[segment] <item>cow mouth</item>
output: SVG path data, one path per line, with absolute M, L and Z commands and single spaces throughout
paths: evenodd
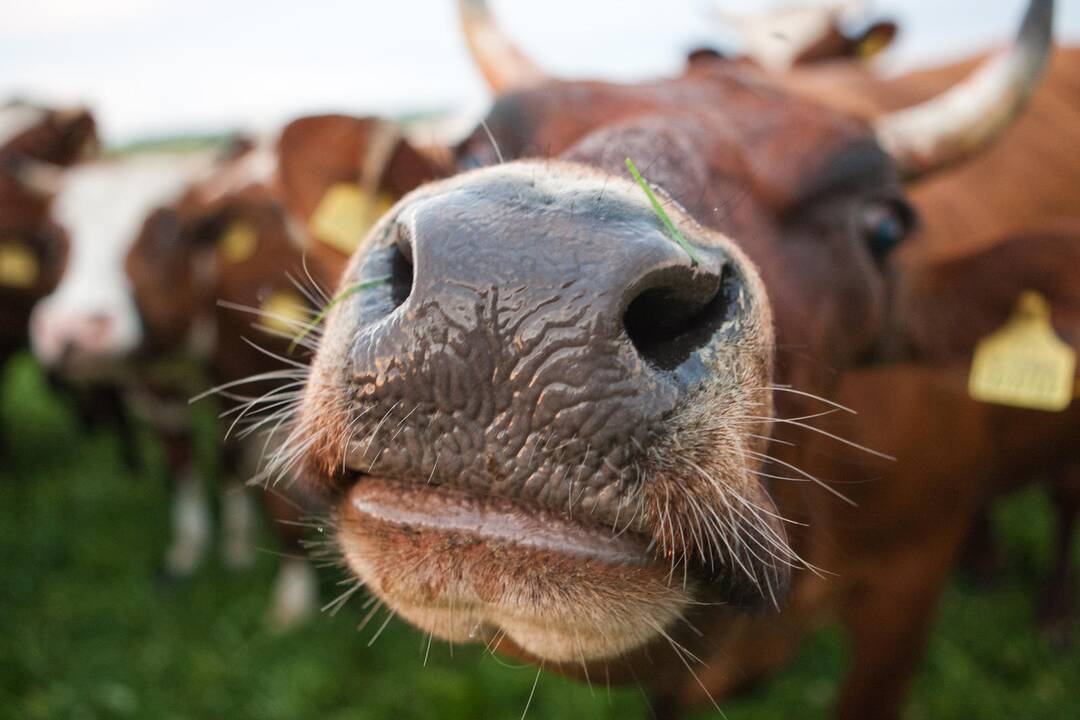
M 451 642 L 510 642 L 515 649 L 536 658 L 558 662 L 592 661 L 620 656 L 658 637 L 686 611 L 697 591 L 698 580 L 673 572 L 671 563 L 653 554 L 648 538 L 634 531 L 613 532 L 612 528 L 549 509 L 528 506 L 508 498 L 472 493 L 457 488 L 359 475 L 341 499 L 338 510 L 340 547 L 351 570 L 394 612 L 425 631 Z

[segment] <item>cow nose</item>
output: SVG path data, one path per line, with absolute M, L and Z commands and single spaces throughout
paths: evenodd
M 408 446 L 412 423 L 434 423 L 415 431 L 426 438 L 442 421 L 461 447 L 486 447 L 501 470 L 484 473 L 508 477 L 511 463 L 527 464 L 528 456 L 516 456 L 542 430 L 553 444 L 572 441 L 591 448 L 629 445 L 675 411 L 684 388 L 705 375 L 703 353 L 741 311 L 738 299 L 744 276 L 723 243 L 706 241 L 689 252 L 675 241 L 649 206 L 616 198 L 558 196 L 534 187 L 485 184 L 418 198 L 402 206 L 347 277 L 361 288 L 343 310 L 355 324 L 341 355 L 324 351 L 322 361 L 336 356 L 375 406 L 369 415 L 392 420 L 398 410 L 416 412 L 401 424 L 401 448 L 383 448 L 377 466 L 387 472 L 406 472 L 393 462 Z M 365 280 L 386 277 L 389 282 L 371 284 Z
M 39 360 L 48 367 L 58 367 L 79 359 L 92 359 L 109 354 L 114 345 L 115 320 L 107 313 L 94 311 L 82 313 L 50 307 L 42 307 L 35 311 L 31 329 L 34 349 Z
M 674 372 L 729 316 L 735 266 L 720 247 L 696 247 L 692 256 L 669 235 L 656 216 L 635 207 L 609 208 L 573 219 L 562 216 L 562 202 L 509 214 L 499 198 L 478 197 L 470 193 L 452 193 L 410 205 L 397 218 L 388 234 L 390 241 L 369 253 L 356 278 L 387 277 L 386 287 L 360 301 L 366 320 L 379 320 L 392 314 L 409 318 L 410 332 L 416 337 L 486 329 L 525 349 L 537 336 L 571 335 L 571 327 L 580 332 L 579 363 L 604 363 L 598 352 L 626 345 L 651 369 Z M 513 343 L 499 350 L 514 353 Z

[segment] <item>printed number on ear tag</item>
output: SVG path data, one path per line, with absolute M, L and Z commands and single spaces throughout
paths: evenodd
M 310 319 L 310 313 L 307 305 L 301 297 L 292 291 L 276 291 L 267 298 L 260 306 L 261 313 L 260 324 L 267 329 L 277 333 L 289 336 L 293 336 L 305 328 Z
M 255 255 L 258 244 L 258 231 L 250 222 L 239 220 L 230 223 L 220 237 L 218 243 L 219 250 L 226 260 L 233 263 L 242 263 Z
M 1004 327 L 980 341 L 976 348 L 969 378 L 969 393 L 975 399 L 985 402 L 1039 410 L 1062 411 L 1071 403 L 1077 352 L 1057 336 L 1050 321 L 1050 306 L 1040 293 L 1028 291 L 1021 295 L 1011 318 Z
M 19 242 L 0 242 L 0 285 L 22 289 L 30 288 L 36 283 L 40 274 L 39 262 L 33 252 Z
M 394 200 L 388 195 L 381 194 L 374 198 L 363 192 L 359 186 L 351 183 L 339 183 L 331 187 L 325 194 L 310 219 L 309 228 L 314 237 L 345 254 L 351 254 L 359 245 L 369 230 L 392 205 Z

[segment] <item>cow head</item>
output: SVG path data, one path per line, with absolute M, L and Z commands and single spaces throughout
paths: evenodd
M 715 604 L 779 603 L 790 569 L 803 567 L 775 501 L 778 479 L 763 471 L 774 400 L 827 391 L 837 372 L 870 356 L 877 342 L 887 296 L 887 255 L 914 221 L 903 196 L 902 176 L 973 149 L 971 128 L 936 133 L 962 143 L 918 143 L 904 131 L 941 109 L 933 105 L 873 125 L 792 96 L 745 63 L 698 63 L 679 79 L 634 85 L 546 80 L 499 34 L 480 1 L 464 1 L 466 29 L 489 77 L 520 68 L 521 82 L 499 100 L 482 128 L 455 150 L 461 166 L 477 168 L 410 192 L 387 213 L 352 257 L 325 328 L 284 463 L 300 457 L 310 482 L 333 497 L 338 506 L 338 544 L 349 569 L 395 612 L 440 638 L 483 641 L 559 668 L 629 656 L 656 641 L 683 635 L 675 620 Z M 1041 66 L 1025 39 L 1046 37 L 1048 3 L 1036 2 L 1022 36 L 1022 66 Z M 642 168 L 665 210 L 660 213 L 623 165 L 628 156 Z M 1018 105 L 1023 92 L 1009 85 L 1010 109 L 976 130 L 985 141 Z M 1014 53 L 999 62 L 1013 72 Z
M 35 355 L 48 368 L 85 376 L 104 375 L 139 351 L 177 340 L 175 336 L 163 337 L 154 332 L 155 308 L 145 288 L 149 270 L 159 268 L 154 294 L 167 295 L 171 287 L 181 294 L 182 277 L 172 273 L 180 242 L 180 225 L 172 212 L 163 209 L 183 194 L 191 182 L 211 167 L 211 157 L 201 156 L 150 156 L 85 163 L 61 172 L 55 180 L 55 194 L 50 205 L 50 221 L 69 246 L 67 265 L 56 289 L 35 307 L 31 321 L 31 340 Z

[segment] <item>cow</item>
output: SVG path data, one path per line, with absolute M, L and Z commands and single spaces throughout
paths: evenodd
M 712 691 L 691 661 L 719 665 L 723 641 L 756 612 L 772 618 L 816 571 L 814 529 L 844 493 L 802 471 L 807 448 L 769 439 L 773 426 L 804 425 L 845 371 L 877 360 L 897 279 L 890 255 L 917 223 L 903 184 L 969 155 L 994 140 L 1018 112 L 1040 76 L 1049 49 L 1053 2 L 1032 1 L 1015 44 L 967 80 L 920 105 L 867 120 L 799 96 L 745 62 L 696 62 L 677 78 L 629 85 L 549 79 L 503 36 L 482 1 L 465 0 L 461 5 L 468 41 L 486 76 L 504 89 L 482 126 L 454 151 L 460 173 L 416 188 L 386 213 L 352 256 L 327 315 L 296 419 L 285 445 L 300 464 L 300 482 L 336 507 L 334 526 L 341 560 L 381 603 L 427 633 L 454 642 L 475 641 L 573 677 L 648 683 L 659 716 L 673 716 Z M 842 717 L 896 717 L 899 703 L 849 693 L 840 700 Z M 972 113 L 941 112 L 955 99 L 976 104 Z M 877 664 L 876 679 L 888 683 L 892 668 Z
M 224 415 L 232 421 L 247 419 L 238 436 L 226 440 L 226 453 L 243 455 L 247 464 L 236 467 L 238 477 L 251 478 L 267 492 L 262 496 L 285 554 L 274 590 L 272 624 L 280 628 L 292 626 L 313 612 L 316 594 L 315 579 L 307 560 L 307 527 L 320 512 L 318 500 L 295 488 L 271 486 L 258 463 L 257 451 L 275 443 L 258 437 L 256 430 L 272 431 L 294 393 L 296 368 L 306 361 L 304 334 L 354 247 L 389 199 L 440 173 L 438 158 L 429 158 L 404 141 L 395 125 L 373 118 L 325 115 L 296 119 L 275 135 L 250 144 L 171 204 L 158 210 L 174 222 L 169 254 L 162 254 L 156 235 L 143 233 L 130 255 L 138 266 L 136 290 L 157 298 L 158 335 L 166 334 L 170 318 L 184 318 L 191 306 L 155 292 L 178 274 L 195 279 L 206 266 L 204 287 L 190 290 L 215 328 L 213 344 L 204 359 L 227 407 Z M 267 416 L 251 410 L 268 404 L 278 412 Z M 252 342 L 252 325 L 259 329 Z
M 66 243 L 46 222 L 49 197 L 27 189 L 20 179 L 28 164 L 43 163 L 58 167 L 67 166 L 93 155 L 98 147 L 94 119 L 88 110 L 81 107 L 53 108 L 22 102 L 12 102 L 0 107 L 0 309 L 0 370 L 12 356 L 28 347 L 28 324 L 32 306 L 56 286 L 66 258 Z M 50 383 L 72 397 L 85 428 L 107 422 L 116 423 L 125 440 L 123 446 L 128 465 L 135 466 L 134 443 L 130 425 L 117 396 L 107 386 L 68 388 L 53 376 Z M 0 452 L 7 443 L 0 437 Z
M 839 60 L 866 61 L 887 49 L 897 37 L 898 25 L 890 19 L 873 20 L 852 29 L 853 23 L 865 13 L 865 1 L 848 1 L 818 5 L 799 5 L 779 7 L 759 14 L 741 14 L 725 7 L 725 3 L 716 2 L 713 11 L 726 28 L 732 30 L 740 41 L 741 56 L 772 72 L 782 73 L 796 66 L 809 66 Z
M 163 579 L 172 583 L 192 576 L 204 558 L 212 533 L 209 503 L 195 458 L 189 399 L 203 391 L 208 380 L 215 377 L 224 344 L 233 349 L 233 328 L 219 329 L 216 294 L 234 278 L 225 252 L 222 265 L 213 251 L 191 255 L 180 212 L 182 204 L 203 186 L 237 164 L 230 153 L 245 154 L 240 143 L 222 156 L 214 152 L 145 154 L 88 161 L 60 171 L 28 163 L 22 185 L 50 195 L 47 222 L 69 247 L 68 258 L 55 289 L 34 306 L 30 323 L 31 347 L 36 358 L 49 372 L 75 384 L 89 382 L 117 387 L 126 406 L 147 423 L 165 451 L 166 475 L 172 497 L 170 538 L 161 567 Z M 254 562 L 254 513 L 245 483 L 257 461 L 257 450 L 233 441 L 224 445 L 221 457 L 226 480 L 221 487 L 223 563 L 232 570 L 244 569 Z M 288 629 L 310 614 L 315 602 L 313 574 L 303 558 L 283 560 L 267 618 L 274 629 Z

